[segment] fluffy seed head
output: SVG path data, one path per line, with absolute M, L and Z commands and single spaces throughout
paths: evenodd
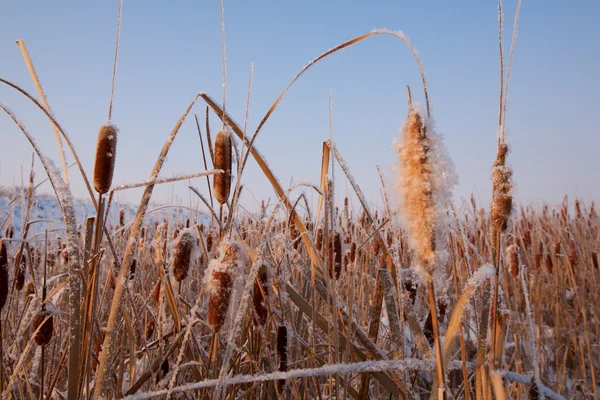
M 105 124 L 100 128 L 96 146 L 96 152 L 94 168 L 94 187 L 97 192 L 103 194 L 108 192 L 112 184 L 116 155 L 117 135 L 117 127 L 111 124 Z
M 423 111 L 417 107 L 411 107 L 401 131 L 401 137 L 395 149 L 398 156 L 399 166 L 397 173 L 397 185 L 401 207 L 401 213 L 404 225 L 409 234 L 411 246 L 415 254 L 419 269 L 431 275 L 436 265 L 436 242 L 442 243 L 445 239 L 447 227 L 447 217 L 446 208 L 451 200 L 451 188 L 458 182 L 454 172 L 454 165 L 450 159 L 442 142 L 442 137 L 436 133 L 431 122 L 424 115 Z
M 214 175 L 214 189 L 215 197 L 221 205 L 227 202 L 230 193 L 231 181 L 232 157 L 232 141 L 230 133 L 226 131 L 221 131 L 216 135 L 214 147 L 214 165 L 215 169 L 220 169 L 224 171 L 224 173 Z

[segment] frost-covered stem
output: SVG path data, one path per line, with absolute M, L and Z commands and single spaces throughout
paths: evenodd
M 146 187 L 139 206 L 126 246 L 115 288 L 105 335 L 96 376 L 93 397 L 94 400 L 100 400 L 107 397 L 105 388 L 108 378 L 108 365 L 115 351 L 114 344 L 116 337 L 116 330 L 118 326 L 121 314 L 121 302 L 128 279 L 129 268 L 133 257 L 137 242 L 137 237 L 143 222 L 143 218 L 148 207 L 154 187 L 154 184 Z M 156 179 L 161 171 L 164 162 L 170 148 L 183 122 L 200 95 L 196 95 L 191 103 L 180 118 L 166 141 L 156 162 L 150 176 L 150 180 Z
M 236 343 L 235 339 L 239 336 L 240 331 L 251 293 L 257 275 L 260 262 L 255 261 L 245 284 L 239 303 L 239 307 L 233 322 L 231 330 L 228 337 L 225 352 L 218 379 L 218 382 L 222 382 L 225 376 L 227 375 L 231 358 L 236 347 Z M 221 384 L 217 384 L 213 398 L 218 399 L 221 393 L 222 388 Z
M 530 350 L 532 355 L 532 362 L 534 370 L 534 376 L 536 383 L 541 383 L 540 378 L 540 373 L 538 361 L 537 356 L 537 349 L 535 343 L 535 334 L 533 318 L 533 312 L 530 300 L 529 293 L 525 277 L 525 264 L 520 264 L 520 280 L 522 287 L 525 300 L 525 304 L 530 338 L 529 339 Z
M 78 375 L 74 372 L 80 370 L 81 324 L 80 306 L 81 300 L 81 281 L 79 273 L 80 264 L 79 253 L 80 248 L 75 215 L 74 201 L 68 185 L 62 179 L 58 170 L 51 160 L 47 159 L 41 151 L 32 137 L 21 122 L 7 107 L 0 103 L 0 107 L 11 117 L 27 138 L 43 165 L 59 202 L 66 232 L 67 246 L 69 257 L 68 273 L 69 277 L 69 353 L 68 398 L 75 398 L 77 394 Z M 25 349 L 22 354 L 26 353 Z
M 437 310 L 434 285 L 433 280 L 429 277 L 427 284 L 428 292 L 428 299 L 430 311 L 432 318 L 432 328 L 434 336 L 434 341 L 436 357 L 436 368 L 438 384 L 438 399 L 446 399 L 445 390 L 445 377 L 444 373 L 442 352 L 437 315 Z

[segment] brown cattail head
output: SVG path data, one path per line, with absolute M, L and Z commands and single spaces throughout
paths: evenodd
M 504 143 L 499 143 L 497 150 L 496 159 L 494 163 L 492 172 L 493 192 L 493 196 L 491 208 L 491 218 L 494 228 L 499 232 L 503 232 L 507 228 L 510 215 L 512 211 L 512 197 L 511 193 L 512 185 L 511 180 L 512 174 L 512 170 L 505 165 L 508 146 Z
M 42 346 L 48 344 L 52 338 L 53 334 L 53 315 L 44 308 L 35 315 L 33 322 L 33 328 L 36 332 L 34 338 L 35 342 L 38 346 Z
M 317 231 L 316 246 L 317 251 L 319 251 L 319 253 L 322 249 L 323 241 L 323 228 L 319 227 Z
M 208 316 L 208 322 L 214 332 L 218 332 L 224 324 L 227 311 L 230 301 L 234 280 L 240 273 L 244 274 L 248 261 L 248 257 L 246 252 L 242 245 L 233 241 L 224 241 L 219 248 L 219 259 L 211 260 L 207 271 L 205 280 L 207 291 L 209 295 Z
M 131 280 L 134 279 L 137 267 L 137 259 L 135 258 L 133 258 L 131 262 L 130 269 L 129 279 Z
M 197 240 L 194 230 L 189 229 L 183 231 L 179 236 L 174 250 L 172 266 L 175 279 L 180 282 L 188 276 L 188 273 L 193 260 L 193 254 L 196 248 Z
M 356 253 L 357 247 L 355 242 L 354 241 L 351 243 L 350 252 L 350 262 L 354 263 L 356 259 Z
M 1 312 L 6 302 L 8 296 L 9 288 L 8 263 L 8 256 L 6 246 L 3 240 L 0 238 L 0 312 Z
M 212 287 L 211 294 L 209 301 L 208 312 L 208 322 L 214 332 L 218 332 L 224 323 L 229 302 L 233 283 L 231 276 L 227 271 L 212 270 L 211 273 L 211 283 Z
M 94 187 L 97 192 L 101 194 L 107 193 L 111 188 L 114 170 L 116 154 L 117 136 L 117 127 L 111 124 L 105 124 L 100 128 L 96 146 L 96 152 L 94 168 Z
M 269 296 L 269 286 L 268 281 L 269 277 L 268 272 L 268 268 L 266 264 L 262 263 L 258 269 L 256 280 L 255 279 L 253 290 L 253 305 L 256 313 L 256 317 L 254 320 L 255 325 L 259 325 L 264 326 L 267 320 L 268 312 L 266 306 Z
M 151 339 L 155 329 L 155 322 L 153 318 L 148 318 L 148 319 L 145 325 L 145 334 L 146 340 L 150 340 Z
M 288 370 L 288 339 L 287 328 L 284 324 L 278 327 L 277 334 L 277 352 L 279 359 L 279 371 L 283 372 Z M 281 390 L 286 381 L 281 378 L 278 382 L 279 388 Z
M 21 291 L 23 289 L 25 281 L 25 273 L 27 264 L 26 263 L 26 257 L 21 257 L 21 261 L 17 267 L 15 277 L 15 288 L 17 291 Z
M 229 198 L 231 183 L 232 155 L 232 143 L 231 134 L 228 132 L 223 130 L 218 133 L 215 138 L 214 151 L 214 168 L 223 170 L 225 172 L 214 175 L 214 189 L 215 197 L 221 205 L 225 204 Z
M 122 227 L 124 226 L 125 216 L 124 208 L 123 210 L 122 207 L 119 211 L 119 226 Z

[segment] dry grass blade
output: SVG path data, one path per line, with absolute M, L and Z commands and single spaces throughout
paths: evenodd
M 44 106 L 51 114 L 52 112 L 44 92 L 38 77 L 34 66 L 31 60 L 25 43 L 23 39 L 18 39 L 16 42 L 23 56 L 32 79 L 36 87 L 36 89 Z M 61 139 L 56 125 L 52 121 L 51 126 L 55 136 L 61 158 L 63 168 L 64 180 L 67 185 L 69 184 L 68 175 L 68 171 L 64 152 Z

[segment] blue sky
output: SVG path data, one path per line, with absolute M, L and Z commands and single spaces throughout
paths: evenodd
M 487 204 L 491 193 L 490 170 L 495 150 L 499 78 L 497 8 L 495 1 L 386 1 L 372 2 L 324 1 L 224 1 L 227 54 L 227 110 L 243 124 L 250 64 L 255 63 L 249 125 L 252 131 L 283 88 L 306 63 L 330 47 L 378 27 L 406 32 L 420 53 L 427 75 L 433 115 L 454 161 L 460 181 L 454 197 L 467 198 L 472 193 Z M 508 161 L 514 169 L 517 202 L 558 204 L 565 196 L 600 201 L 600 137 L 594 115 L 599 108 L 600 81 L 595 73 L 600 63 L 600 1 L 560 1 L 523 0 L 509 96 L 507 137 L 513 148 Z M 300 181 L 319 182 L 322 143 L 329 135 L 329 94 L 333 92 L 333 135 L 356 180 L 373 204 L 380 203 L 380 184 L 375 165 L 381 165 L 390 181 L 394 178 L 388 169 L 396 160 L 390 146 L 407 112 L 405 85 L 409 84 L 416 99 L 423 100 L 417 67 L 409 51 L 394 37 L 374 37 L 328 58 L 306 74 L 289 91 L 260 134 L 256 144 L 284 185 Z M 124 0 L 121 42 L 113 119 L 120 129 L 114 185 L 146 180 L 166 137 L 195 94 L 202 91 L 221 101 L 221 33 L 218 1 L 188 1 Z M 36 93 L 15 40 L 24 38 L 54 113 L 71 137 L 86 169 L 91 176 L 97 130 L 106 122 L 112 70 L 118 1 L 86 2 L 2 1 L 0 20 L 0 75 Z M 0 185 L 19 184 L 29 167 L 32 149 L 7 115 L 0 115 Z M 54 137 L 47 119 L 33 106 L 9 87 L 1 86 L 0 99 L 19 116 L 49 156 L 59 163 Z M 183 126 L 164 167 L 162 175 L 199 172 L 203 167 L 197 132 L 191 117 Z M 276 196 L 252 159 L 244 176 L 246 208 L 254 209 L 260 200 Z M 155 189 L 155 201 L 190 200 L 187 181 Z M 505 1 L 505 46 L 508 53 L 516 0 Z M 75 197 L 87 196 L 82 182 L 71 168 L 72 188 Z M 351 191 L 338 169 L 336 176 L 339 197 Z M 138 202 L 140 190 L 120 195 L 121 200 Z M 206 181 L 198 178 L 191 183 L 206 194 Z M 200 103 L 193 110 L 203 118 L 205 105 Z M 213 134 L 221 127 L 213 117 Z M 44 176 L 38 161 L 37 180 Z

